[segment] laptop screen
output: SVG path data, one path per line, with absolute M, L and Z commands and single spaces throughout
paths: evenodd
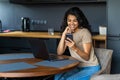
M 46 46 L 45 41 L 42 39 L 35 38 L 31 38 L 30 37 L 29 42 L 31 46 L 32 51 L 35 58 L 39 58 L 47 60 L 49 59 L 49 55 L 48 50 Z
M 29 41 L 31 46 L 31 50 L 32 49 L 34 57 L 37 58 L 45 60 L 53 61 L 60 60 L 64 60 L 69 59 L 62 56 L 59 56 L 55 54 L 51 54 L 53 55 L 49 54 L 49 53 L 44 40 L 42 39 L 34 38 L 33 38 L 29 39 Z

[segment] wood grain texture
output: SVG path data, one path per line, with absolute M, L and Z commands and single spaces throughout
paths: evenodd
M 52 67 L 40 66 L 36 65 L 38 66 L 35 68 L 24 69 L 20 70 L 15 70 L 17 71 L 13 70 L 15 71 L 0 72 L 0 77 L 12 78 L 16 78 L 29 77 L 33 77 L 44 76 L 56 74 L 68 71 L 74 68 L 79 65 L 79 62 L 75 62 L 73 63 L 63 67 L 58 68 Z M 18 59 L 4 60 L 0 60 L 0 64 L 14 63 L 19 62 L 24 62 L 30 64 L 35 65 L 35 63 L 42 61 L 42 59 L 32 58 L 26 58 L 22 59 Z M 65 57 L 69 57 L 69 59 L 73 59 L 75 58 L 71 58 L 73 57 L 62 55 Z M 7 54 L 0 54 L 3 55 L 9 55 Z M 14 57 L 14 54 L 10 54 L 13 55 Z

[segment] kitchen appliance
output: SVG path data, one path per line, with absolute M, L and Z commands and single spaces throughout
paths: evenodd
M 27 17 L 23 17 L 21 18 L 22 24 L 22 31 L 25 32 L 29 32 L 30 30 L 30 19 Z
M 120 4 L 120 0 L 108 0 L 107 5 L 108 11 L 107 9 L 108 13 L 108 20 L 107 35 L 107 48 L 114 50 L 113 51 L 112 60 L 111 69 L 111 73 L 114 74 L 120 73 L 120 10 L 119 6 L 120 8 L 119 2 Z

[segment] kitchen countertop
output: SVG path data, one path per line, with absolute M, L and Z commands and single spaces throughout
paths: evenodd
M 0 33 L 0 37 L 26 37 L 30 38 L 28 37 L 33 38 L 57 38 L 57 39 L 61 38 L 61 33 L 59 32 L 54 32 L 54 35 L 49 35 L 48 32 L 26 32 L 18 31 L 14 31 L 12 32 Z M 106 35 L 93 35 L 92 39 L 93 37 L 93 40 L 106 40 Z
M 12 32 L 0 33 L 0 37 L 21 37 L 30 38 L 28 37 L 33 38 L 61 38 L 61 36 L 60 32 L 54 32 L 54 35 L 49 35 L 48 32 L 26 32 L 18 31 L 14 31 Z

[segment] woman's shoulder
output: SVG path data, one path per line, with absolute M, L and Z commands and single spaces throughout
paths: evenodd
M 86 33 L 90 31 L 86 28 L 80 28 L 79 27 L 78 32 L 82 33 Z
M 80 28 L 77 33 L 78 35 L 85 36 L 91 36 L 91 35 L 90 31 L 86 28 Z

